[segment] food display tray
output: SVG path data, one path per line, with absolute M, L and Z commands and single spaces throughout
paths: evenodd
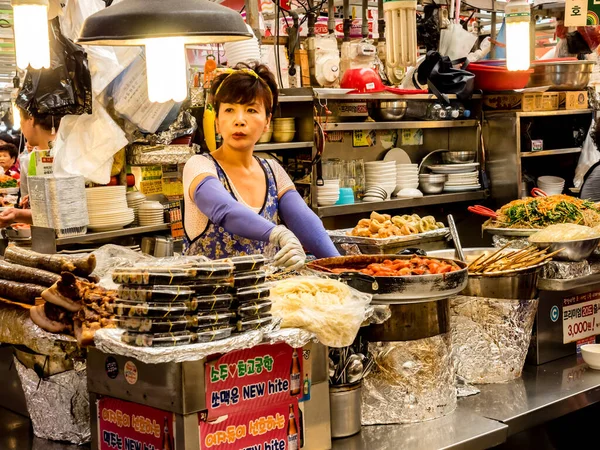
M 237 299 L 239 304 L 243 304 L 254 301 L 264 300 L 268 298 L 270 294 L 270 287 L 267 285 L 261 285 L 257 286 L 253 286 L 244 288 L 237 289 L 235 295 Z
M 197 297 L 197 309 L 203 312 L 206 311 L 218 311 L 227 310 L 232 307 L 233 297 L 227 293 L 223 295 L 219 295 L 202 297 Z
M 264 283 L 266 279 L 266 272 L 262 270 L 255 270 L 257 271 L 242 272 L 234 276 L 234 288 L 240 288 L 259 285 Z
M 260 269 L 265 265 L 266 259 L 264 255 L 259 254 L 255 255 L 241 256 L 233 257 L 229 259 L 233 264 L 235 268 L 235 273 L 239 272 L 252 271 Z
M 482 230 L 494 235 L 499 235 L 517 237 L 528 237 L 538 232 L 542 229 L 530 229 L 508 228 L 483 227 Z
M 121 285 L 118 289 L 118 297 L 122 300 L 141 302 L 151 301 L 156 302 L 189 301 L 194 294 L 194 291 L 188 287 L 184 286 L 164 286 L 160 285 L 152 286 L 135 286 Z
M 168 318 L 170 319 L 184 316 L 188 311 L 188 307 L 184 302 L 160 303 L 142 303 L 118 301 L 109 305 L 116 316 L 140 317 Z
M 214 341 L 224 339 L 231 336 L 231 334 L 235 327 L 228 327 L 214 330 L 197 331 L 196 335 L 196 342 L 199 343 L 213 342 Z
M 443 228 L 416 234 L 401 236 L 395 236 L 388 238 L 372 238 L 368 237 L 352 236 L 348 234 L 353 228 L 330 230 L 327 231 L 332 241 L 338 249 L 343 251 L 342 244 L 352 244 L 357 245 L 362 254 L 394 254 L 406 247 L 417 246 L 427 242 L 438 241 L 444 240 L 449 234 L 449 228 Z
M 166 347 L 190 344 L 195 341 L 196 335 L 188 331 L 184 331 L 172 333 L 142 334 L 138 333 L 131 333 L 127 331 L 122 334 L 121 339 L 125 344 L 141 347 Z
M 114 318 L 116 326 L 131 332 L 144 333 L 171 333 L 186 330 L 196 324 L 196 320 L 195 316 L 187 316 L 171 320 L 160 318 L 150 318 L 118 316 Z
M 273 319 L 271 315 L 267 314 L 260 318 L 245 319 L 237 321 L 237 331 L 242 332 L 251 330 L 255 330 L 266 326 L 272 323 Z
M 260 302 L 252 302 L 239 307 L 237 311 L 238 315 L 244 320 L 248 318 L 256 318 L 265 317 L 271 311 L 272 303 L 271 301 L 264 301 Z

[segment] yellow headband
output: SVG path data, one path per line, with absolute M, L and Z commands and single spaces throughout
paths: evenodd
M 271 90 L 265 80 L 262 79 L 254 70 L 245 68 L 239 69 L 233 69 L 229 68 L 222 71 L 222 73 L 227 73 L 228 75 L 223 80 L 220 84 L 215 93 L 214 98 L 216 98 L 221 88 L 227 79 L 233 74 L 241 72 L 245 73 L 254 77 L 262 83 L 267 89 L 273 98 Z

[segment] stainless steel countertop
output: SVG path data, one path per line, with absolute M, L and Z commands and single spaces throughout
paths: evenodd
M 476 386 L 482 391 L 478 395 L 459 399 L 457 408 L 453 413 L 439 419 L 416 424 L 364 426 L 360 434 L 352 437 L 333 441 L 333 450 L 370 450 L 377 449 L 388 450 L 464 449 L 475 450 L 488 448 L 503 443 L 509 436 L 575 411 L 600 401 L 600 371 L 593 370 L 575 357 L 568 357 L 539 366 L 525 366 L 522 378 L 506 383 Z

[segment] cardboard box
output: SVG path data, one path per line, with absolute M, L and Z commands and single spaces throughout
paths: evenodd
M 527 93 L 523 94 L 522 103 L 522 111 L 526 112 L 535 111 L 549 111 L 558 110 L 559 106 L 559 94 L 555 92 L 549 93 Z
M 547 93 L 502 94 L 492 95 L 485 95 L 483 99 L 483 108 L 486 110 L 505 110 L 530 112 L 531 111 L 550 111 L 559 109 L 559 93 L 555 92 Z
M 560 97 L 559 103 L 560 107 L 569 110 L 589 109 L 588 99 L 588 95 L 587 91 L 567 91 L 565 92 L 559 92 L 559 99 Z

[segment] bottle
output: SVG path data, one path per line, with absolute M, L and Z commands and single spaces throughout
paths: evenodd
M 292 362 L 290 372 L 290 395 L 294 396 L 299 394 L 301 389 L 301 376 L 297 350 L 294 349 L 292 357 Z
M 305 441 L 304 440 L 304 427 L 303 414 L 302 410 L 299 404 L 298 409 L 299 421 L 298 421 L 300 440 L 300 448 L 304 448 Z
M 309 394 L 309 379 L 308 374 L 306 374 L 304 380 L 303 392 L 303 396 L 308 396 Z
M 451 119 L 449 120 L 458 119 L 459 117 L 459 110 L 451 106 L 447 106 L 444 108 L 446 112 L 446 119 Z
M 431 103 L 429 106 L 427 116 L 427 120 L 445 120 L 447 117 L 447 113 L 443 106 L 441 104 L 437 103 Z
M 458 109 L 457 107 L 458 113 L 458 118 L 465 119 L 467 119 L 471 117 L 471 111 L 467 109 L 462 105 L 459 105 Z
M 298 429 L 296 423 L 293 404 L 290 404 L 289 407 L 288 434 L 288 443 L 287 450 L 299 450 L 298 439 Z
M 406 119 L 421 120 L 426 120 L 429 110 L 431 104 L 426 101 L 409 101 L 407 105 L 407 109 L 405 115 Z
M 162 450 L 174 450 L 174 448 L 171 437 L 169 432 L 168 421 L 167 417 L 165 417 L 164 420 L 164 430 L 163 435 Z

